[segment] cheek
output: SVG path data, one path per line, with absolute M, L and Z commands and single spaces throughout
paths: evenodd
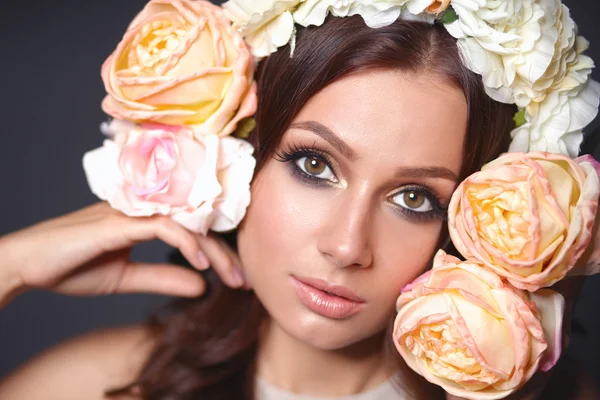
M 323 201 L 317 201 L 319 195 L 317 191 L 305 187 L 292 176 L 286 165 L 276 161 L 271 161 L 263 169 L 252 186 L 252 200 L 245 218 L 239 229 L 238 236 L 239 254 L 243 265 L 249 274 L 254 274 L 256 268 L 274 266 L 284 266 L 297 257 L 306 256 L 307 249 L 314 248 L 315 234 L 315 228 L 326 213 L 327 203 Z
M 370 306 L 369 311 L 360 322 L 363 336 L 368 336 L 385 329 L 396 316 L 395 303 L 403 288 L 428 269 L 435 251 L 442 228 L 442 223 L 414 224 L 404 221 L 396 221 L 391 225 L 389 217 L 386 228 L 380 225 L 375 234 L 377 238 L 373 241 L 374 251 L 374 268 L 364 270 L 364 275 L 355 277 L 361 284 L 363 288 L 369 288 L 366 293 L 369 297 Z
M 377 290 L 373 290 L 374 295 L 380 297 L 384 301 L 392 301 L 395 305 L 395 300 L 400 293 L 401 289 L 418 277 L 430 267 L 433 256 L 436 252 L 440 235 L 442 231 L 442 222 L 418 223 L 414 224 L 407 221 L 394 220 L 388 216 L 387 221 L 375 230 L 373 244 L 375 268 L 371 272 L 376 281 L 373 285 Z
M 239 255 L 249 277 L 257 277 L 258 268 L 267 269 L 272 273 L 274 268 L 289 268 L 291 260 L 320 260 L 318 245 L 319 230 L 324 221 L 331 217 L 332 201 L 327 191 L 307 187 L 292 176 L 287 166 L 272 160 L 262 171 L 252 187 L 252 201 L 238 234 Z M 368 241 L 373 253 L 373 268 L 368 268 L 356 274 L 366 282 L 372 281 L 374 296 L 388 297 L 399 294 L 400 289 L 420 275 L 429 265 L 435 251 L 442 228 L 442 222 L 412 223 L 388 210 L 376 213 L 375 220 L 368 228 L 371 237 Z

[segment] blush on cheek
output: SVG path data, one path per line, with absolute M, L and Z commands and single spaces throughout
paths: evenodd
M 396 222 L 396 226 L 382 233 L 378 241 L 378 265 L 389 284 L 398 296 L 403 288 L 431 267 L 433 257 L 437 249 L 442 228 L 442 222 L 424 225 L 420 224 L 404 224 Z
M 245 219 L 238 232 L 238 243 L 243 265 L 250 270 L 255 266 L 266 269 L 270 265 L 275 268 L 278 266 L 283 268 L 298 257 L 308 256 L 305 251 L 316 250 L 314 233 L 327 211 L 327 203 L 320 200 L 319 189 L 310 188 L 304 185 L 294 178 L 286 165 L 276 161 L 271 161 L 263 169 L 254 181 L 252 188 L 252 200 Z M 254 275 L 254 271 L 247 271 L 249 275 Z

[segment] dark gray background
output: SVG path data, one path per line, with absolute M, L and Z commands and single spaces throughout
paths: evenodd
M 101 145 L 102 137 L 97 127 L 106 118 L 100 108 L 100 102 L 105 94 L 100 77 L 100 66 L 119 41 L 128 23 L 145 4 L 145 0 L 80 0 L 62 1 L 34 0 L 28 1 L 0 0 L 0 119 L 1 123 L 0 168 L 2 179 L 0 186 L 0 236 L 44 219 L 66 213 L 97 201 L 88 188 L 81 165 L 82 153 Z M 139 321 L 166 299 L 160 296 L 140 295 L 124 295 L 95 298 L 73 298 L 45 292 L 30 292 L 18 298 L 0 313 L 0 376 L 10 371 L 28 358 L 61 341 L 95 329 Z M 576 317 L 586 331 L 586 335 L 575 334 L 569 351 L 585 364 L 600 383 L 600 321 L 598 309 L 600 302 L 600 277 L 588 279 L 576 311 Z M 600 63 L 600 39 L 597 28 L 600 5 L 590 0 L 566 0 L 582 33 L 593 45 L 588 53 Z M 169 249 L 161 243 L 149 243 L 135 250 L 134 257 L 145 260 L 164 261 Z M 594 71 L 595 80 L 600 80 L 600 71 Z M 596 158 L 600 158 L 600 149 L 596 150 Z

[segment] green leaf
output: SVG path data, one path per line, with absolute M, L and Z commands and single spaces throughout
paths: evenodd
M 256 122 L 254 118 L 250 117 L 248 117 L 238 122 L 238 125 L 236 131 L 234 132 L 234 136 L 239 138 L 242 139 L 247 139 L 249 135 L 254 129 L 256 126 Z
M 441 17 L 440 20 L 443 24 L 449 24 L 454 22 L 458 20 L 458 16 L 456 12 L 452 7 L 453 6 L 449 6 Z
M 525 116 L 526 114 L 526 109 L 524 108 L 520 110 L 514 115 L 513 120 L 515 123 L 517 128 L 527 123 L 526 118 Z

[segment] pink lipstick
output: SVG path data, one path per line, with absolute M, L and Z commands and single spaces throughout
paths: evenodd
M 291 275 L 291 280 L 295 287 L 298 296 L 301 302 L 312 311 L 323 316 L 334 319 L 343 319 L 348 318 L 357 313 L 363 308 L 365 301 L 358 296 L 348 288 L 330 283 L 326 281 L 319 279 L 300 277 Z

